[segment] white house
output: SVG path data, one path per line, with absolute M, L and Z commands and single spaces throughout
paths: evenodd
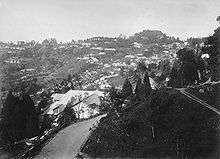
M 125 58 L 135 58 L 135 56 L 133 55 L 126 55 Z
M 100 91 L 91 91 L 73 90 L 69 90 L 67 93 L 63 94 L 53 94 L 52 96 L 54 103 L 53 102 L 47 110 L 46 109 L 46 114 L 55 115 L 57 115 L 63 111 L 66 107 L 66 106 L 70 104 L 76 112 L 77 118 L 88 118 L 92 115 L 94 115 L 98 113 L 98 110 L 89 108 L 88 106 L 92 104 L 100 105 L 100 97 L 103 96 L 104 96 L 104 92 Z
M 103 50 L 108 51 L 116 51 L 116 49 L 114 48 L 106 48 Z
M 133 45 L 133 47 L 138 48 L 144 47 L 143 46 L 143 45 L 137 42 L 134 42 Z

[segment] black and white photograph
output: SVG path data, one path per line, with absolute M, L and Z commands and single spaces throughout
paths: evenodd
M 220 0 L 0 0 L 0 159 L 121 159 L 220 159 Z

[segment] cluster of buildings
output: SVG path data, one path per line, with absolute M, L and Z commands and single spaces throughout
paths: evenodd
M 150 47 L 158 47 L 158 44 L 152 45 L 145 45 L 138 42 L 133 42 L 132 45 L 128 46 L 125 48 L 116 47 L 111 44 L 117 41 L 117 38 L 110 39 L 111 42 L 107 41 L 99 42 L 104 38 L 97 37 L 97 39 L 92 39 L 92 42 L 88 40 L 86 41 L 80 41 L 68 43 L 60 43 L 53 47 L 54 52 L 65 52 L 65 50 L 70 50 L 74 51 L 76 48 L 80 50 L 86 49 L 88 52 L 74 56 L 75 60 L 81 63 L 93 64 L 96 68 L 92 68 L 91 65 L 88 65 L 89 69 L 81 73 L 83 81 L 82 89 L 86 90 L 91 89 L 96 89 L 103 90 L 110 87 L 112 83 L 113 79 L 118 79 L 123 69 L 135 68 L 138 61 L 144 61 L 147 65 L 153 63 L 158 64 L 161 60 L 168 59 L 172 62 L 175 58 L 175 53 L 186 45 L 183 43 L 176 42 L 169 44 L 165 44 L 161 46 L 162 50 L 161 52 L 154 52 L 150 57 L 145 55 L 151 50 L 155 50 Z M 33 47 L 35 45 L 32 43 L 28 44 L 21 42 L 15 45 L 2 43 L 0 44 L 1 48 L 5 50 L 10 56 L 3 62 L 10 64 L 21 64 L 24 60 L 18 56 L 16 56 L 16 53 L 20 53 L 27 48 Z M 23 68 L 20 72 L 25 79 L 28 74 L 36 74 L 38 73 L 36 68 Z M 42 65 L 40 69 L 45 70 L 46 66 Z M 64 61 L 67 61 L 71 59 L 68 59 Z

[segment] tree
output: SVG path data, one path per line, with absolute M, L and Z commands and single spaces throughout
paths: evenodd
M 198 71 L 196 64 L 192 62 L 186 62 L 182 63 L 182 65 L 180 71 L 182 74 L 182 86 L 185 86 L 193 84 L 197 81 L 198 81 L 199 77 L 198 79 L 198 74 L 197 69 Z
M 166 86 L 171 87 L 172 87 L 176 88 L 181 87 L 181 75 L 179 71 L 180 67 L 180 63 L 179 60 L 176 60 L 174 63 L 170 73 L 169 78 L 168 85 Z
M 49 39 L 45 39 L 42 43 L 43 46 L 48 46 L 53 47 L 58 45 L 57 40 L 55 38 L 51 38 Z
M 33 137 L 33 136 L 37 135 L 38 131 L 39 133 L 38 117 L 37 113 L 35 109 L 34 103 L 30 96 L 28 94 L 24 94 L 22 97 L 22 101 L 23 109 L 21 113 L 22 114 L 25 116 L 25 121 L 26 119 L 25 126 L 26 124 L 25 129 L 25 136 L 29 137 Z
M 81 89 L 82 85 L 82 78 L 79 73 L 75 73 L 73 76 L 74 80 L 76 84 L 77 87 L 78 85 Z
M 56 39 L 55 38 L 51 38 L 50 40 L 49 38 L 50 45 L 53 46 L 57 46 L 58 44 Z
M 100 97 L 101 103 L 99 106 L 99 111 L 101 112 L 105 112 L 105 113 L 110 111 L 111 105 L 110 97 L 109 96 L 107 92 L 105 92 L 104 95 L 104 97 Z
M 120 70 L 119 75 L 123 77 L 124 77 L 125 72 L 125 68 L 124 67 L 120 67 Z
M 47 39 L 45 39 L 42 43 L 43 46 L 48 46 L 49 44 L 49 40 Z
M 123 105 L 123 100 L 122 100 L 120 95 L 117 90 L 116 90 L 114 86 L 112 86 L 109 91 L 109 96 L 112 109 L 112 111 L 116 111 L 117 116 L 118 116 L 118 112 L 121 110 L 122 103 Z
M 141 99 L 146 99 L 149 95 L 151 91 L 151 87 L 149 78 L 146 65 L 145 64 L 143 61 L 141 61 L 137 64 L 137 68 L 136 70 L 138 75 L 137 80 L 135 91 L 135 94 L 137 98 L 143 100 Z
M 193 50 L 186 48 L 182 48 L 184 49 L 180 49 L 177 53 L 177 57 L 180 61 L 181 62 L 194 62 L 195 64 L 195 56 Z
M 121 93 L 122 93 L 122 98 L 125 99 L 131 95 L 132 95 L 132 86 L 129 80 L 127 79 L 129 78 L 126 78 L 123 85 Z
M 134 90 L 136 98 L 139 99 L 143 99 L 144 95 L 145 91 L 144 93 L 144 88 L 141 86 L 143 86 L 141 82 L 141 81 L 140 77 L 137 81 L 135 91 Z
M 70 107 L 72 106 L 67 105 L 67 106 L 62 113 L 60 119 L 59 117 L 59 121 L 62 123 L 60 124 L 70 124 L 71 122 L 76 120 L 76 114 L 73 108 Z
M 114 101 L 117 97 L 117 92 L 114 86 L 112 86 L 109 91 L 109 97 L 111 102 L 113 103 Z
M 5 143 L 12 143 L 15 139 L 15 129 L 14 127 L 15 123 L 14 116 L 15 106 L 17 103 L 15 96 L 13 95 L 11 91 L 9 91 L 9 92 L 4 103 L 3 104 L 3 111 L 2 109 L 3 117 L 3 125 L 2 134 L 2 138 Z
M 137 65 L 137 68 L 136 69 L 138 73 L 145 73 L 147 70 L 147 68 L 144 62 L 145 61 L 139 61 Z
M 147 98 L 150 94 L 152 89 L 151 86 L 149 77 L 147 72 L 145 72 L 144 79 L 143 83 L 145 88 L 146 88 L 146 91 L 145 94 Z
M 150 83 L 149 78 L 147 73 L 146 73 L 143 80 L 140 78 L 137 80 L 135 91 L 135 95 L 137 100 L 143 100 L 147 99 L 147 98 L 150 94 L 152 89 Z
M 185 48 L 183 49 L 182 49 L 177 52 L 177 56 L 178 60 L 176 61 L 176 65 L 174 65 L 172 70 L 171 71 L 170 80 L 171 80 L 168 84 L 169 86 L 174 87 L 184 87 L 188 85 L 193 84 L 199 79 L 198 76 L 198 69 L 196 59 L 193 50 L 187 49 L 189 48 Z
M 169 60 L 167 59 L 164 60 L 159 63 L 159 68 L 163 73 L 166 77 L 168 76 L 171 70 L 171 66 L 169 65 L 171 65 Z
M 202 48 L 202 52 L 205 54 L 209 54 L 210 56 L 210 58 L 208 60 L 209 69 L 211 73 L 211 79 L 215 81 L 219 80 L 220 78 L 220 46 L 220 27 L 218 27 L 214 32 L 214 34 L 213 35 L 208 37 L 205 42 L 204 45 L 206 45 Z M 218 16 L 216 20 L 220 22 L 220 16 Z
M 3 111 L 3 124 L 4 122 L 2 137 L 5 143 L 12 143 L 18 140 L 20 140 L 26 137 L 27 137 L 25 132 L 26 130 L 26 124 L 27 122 L 26 113 L 24 109 L 24 103 L 17 97 L 15 97 L 10 90 L 5 101 Z M 32 121 L 31 124 L 33 124 Z
M 220 17 L 219 15 L 216 19 L 216 22 L 217 20 L 220 24 Z
M 69 82 L 72 82 L 72 77 L 70 73 L 67 78 L 68 83 Z

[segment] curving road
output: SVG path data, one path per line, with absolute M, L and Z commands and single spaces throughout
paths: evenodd
M 38 159 L 67 159 L 71 158 L 72 159 L 76 156 L 81 145 L 84 143 L 88 136 L 90 132 L 89 133 L 89 128 L 91 127 L 99 121 L 104 115 L 91 119 L 86 121 L 84 121 L 71 125 L 68 127 L 59 132 L 48 144 L 40 151 L 38 155 L 33 158 Z

